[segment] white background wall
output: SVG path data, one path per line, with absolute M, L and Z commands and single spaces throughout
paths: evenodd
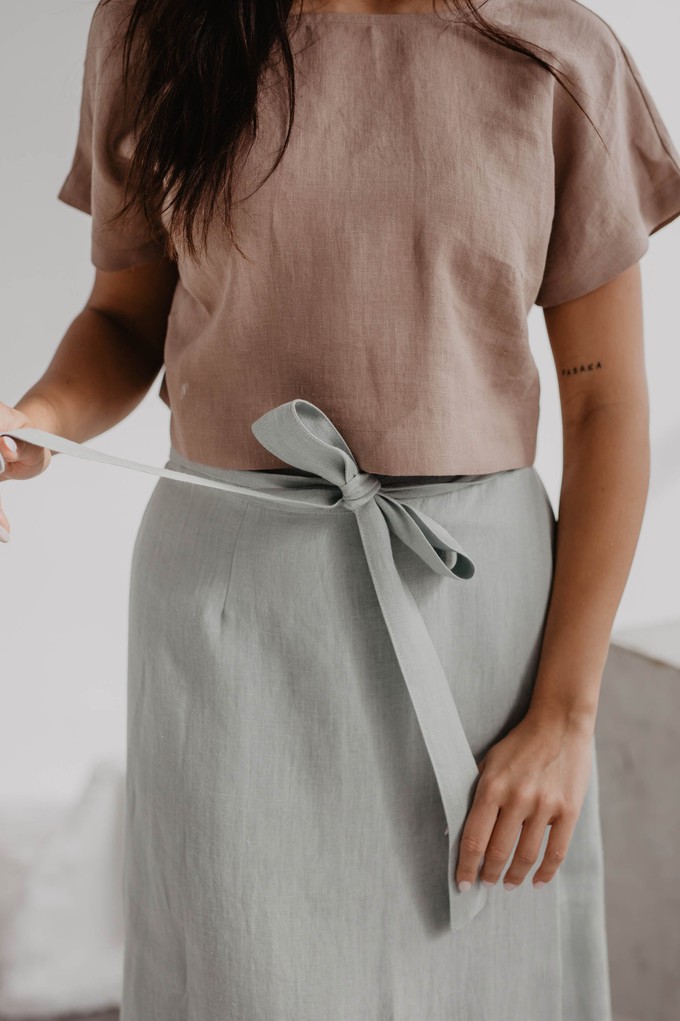
M 130 558 L 137 526 L 155 477 L 57 455 L 47 473 L 29 482 L 2 484 L 0 495 L 12 526 L 11 542 L 0 549 L 0 801 L 35 797 L 72 799 L 95 761 L 106 757 L 124 763 L 127 603 Z M 75 141 L 86 35 L 95 0 L 25 0 L 3 6 L 0 42 L 0 102 L 3 131 L 0 202 L 3 237 L 0 259 L 3 292 L 0 349 L 0 400 L 12 405 L 43 371 L 70 322 L 81 309 L 95 274 L 89 260 L 89 217 L 57 201 L 56 194 L 70 164 Z M 680 257 L 680 220 L 655 235 L 643 263 L 646 303 L 647 367 L 652 409 L 652 478 L 646 518 L 632 571 L 614 629 L 680 617 L 680 546 L 676 535 L 680 511 L 680 407 L 677 397 L 680 374 L 677 298 Z M 668 0 L 593 0 L 590 6 L 605 17 L 633 53 L 677 145 L 680 138 L 677 61 L 680 9 Z M 561 436 L 556 376 L 540 309 L 531 315 L 532 347 L 542 378 L 542 413 L 537 464 L 556 508 L 561 474 Z M 169 411 L 157 396 L 158 380 L 147 398 L 128 419 L 90 444 L 135 460 L 164 464 L 169 450 Z

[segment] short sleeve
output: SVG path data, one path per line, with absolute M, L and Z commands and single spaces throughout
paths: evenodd
M 546 307 L 578 298 L 602 286 L 639 261 L 648 249 L 650 236 L 680 215 L 680 158 L 667 129 L 629 51 L 606 24 L 597 43 L 581 66 L 579 76 L 584 87 L 575 92 L 597 127 L 607 148 L 578 106 L 559 84 L 555 83 L 553 130 L 555 178 L 555 207 L 544 272 L 535 304 Z
M 91 215 L 91 260 L 95 267 L 105 270 L 116 270 L 161 258 L 165 253 L 165 229 L 159 218 L 148 223 L 137 203 L 112 226 L 105 221 L 125 203 L 124 188 L 133 145 L 131 123 L 134 105 L 129 94 L 126 114 L 123 105 L 123 51 L 118 39 L 125 26 L 122 18 L 129 0 L 111 0 L 103 5 L 99 0 L 92 16 L 86 44 L 77 140 L 71 165 L 57 195 L 62 202 Z

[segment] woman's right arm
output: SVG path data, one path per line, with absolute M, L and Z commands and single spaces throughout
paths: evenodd
M 71 323 L 45 371 L 13 407 L 0 402 L 0 429 L 18 429 L 30 425 L 82 442 L 107 430 L 127 416 L 142 400 L 162 367 L 167 320 L 178 277 L 176 263 L 168 257 L 116 271 L 96 270 L 93 287 L 84 307 Z M 0 450 L 7 466 L 0 480 L 29 478 L 41 473 L 50 462 L 50 451 L 18 440 L 16 452 L 2 439 Z M 0 527 L 9 531 L 9 523 L 0 506 Z

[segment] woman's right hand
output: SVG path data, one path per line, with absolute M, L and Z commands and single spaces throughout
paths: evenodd
M 4 471 L 0 473 L 0 482 L 10 479 L 27 479 L 40 475 L 49 465 L 53 453 L 47 448 L 19 440 L 15 441 L 12 437 L 0 437 L 0 454 L 5 465 Z M 33 427 L 33 424 L 23 412 L 0 401 L 0 433 L 4 430 L 18 430 L 25 427 Z M 0 500 L 0 541 L 9 542 L 9 522 L 4 512 Z

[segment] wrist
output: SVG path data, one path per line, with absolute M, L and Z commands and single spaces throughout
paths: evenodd
M 562 702 L 558 699 L 544 698 L 533 698 L 526 717 L 535 725 L 542 729 L 559 732 L 566 735 L 571 734 L 590 737 L 594 734 L 597 707 L 589 704 L 581 704 Z
M 14 406 L 15 410 L 19 411 L 29 420 L 32 427 L 55 433 L 61 433 L 59 412 L 55 404 L 44 391 L 35 388 L 27 392 Z

